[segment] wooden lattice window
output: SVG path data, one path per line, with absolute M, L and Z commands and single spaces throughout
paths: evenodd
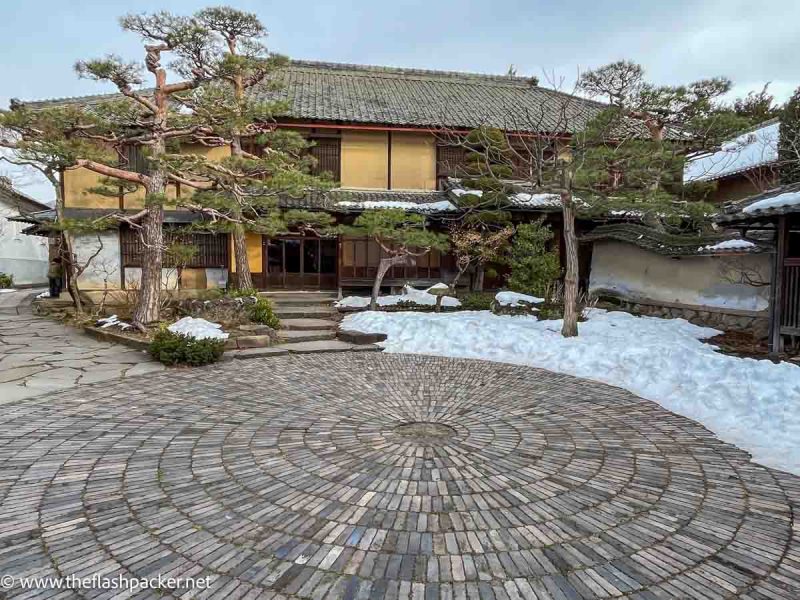
M 335 181 L 340 181 L 341 157 L 341 142 L 340 138 L 324 137 L 310 139 L 315 144 L 310 150 L 311 155 L 316 159 L 316 164 L 311 171 L 313 175 L 321 175 L 326 172 L 331 175 Z
M 467 151 L 463 147 L 455 146 L 437 146 L 437 179 L 443 179 L 449 177 L 462 177 L 465 175 L 467 163 Z
M 134 145 L 125 146 L 123 166 L 126 170 L 138 173 L 145 174 L 148 172 L 148 162 L 142 146 Z
M 183 266 L 190 268 L 227 268 L 229 264 L 229 247 L 227 234 L 199 233 L 190 233 L 164 228 L 164 240 L 166 245 L 176 242 L 196 247 L 198 251 L 189 263 Z M 144 246 L 139 232 L 130 228 L 124 228 L 120 230 L 122 263 L 122 267 L 141 267 Z M 169 258 L 168 253 L 164 253 L 164 268 L 174 267 Z

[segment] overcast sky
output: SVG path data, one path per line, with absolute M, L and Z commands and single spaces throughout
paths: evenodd
M 658 83 L 671 84 L 720 75 L 733 79 L 737 95 L 770 83 L 776 98 L 783 101 L 800 82 L 797 59 L 800 54 L 800 39 L 796 25 L 800 20 L 799 0 L 676 0 L 661 3 L 649 0 L 492 0 L 394 0 L 286 1 L 232 0 L 227 4 L 257 13 L 270 31 L 269 47 L 292 58 L 504 74 L 512 63 L 520 75 L 554 74 L 572 82 L 577 72 L 623 58 L 633 59 L 645 66 L 649 78 Z M 75 60 L 115 53 L 129 59 L 138 59 L 142 52 L 137 36 L 119 31 L 116 18 L 127 12 L 165 10 L 186 14 L 213 3 L 178 0 L 1 0 L 0 5 L 0 39 L 4 40 L 0 71 L 0 105 L 6 107 L 10 98 L 35 99 L 107 92 L 112 88 L 77 78 L 72 69 Z M 15 175 L 16 182 L 23 191 L 45 201 L 53 197 L 49 187 Z

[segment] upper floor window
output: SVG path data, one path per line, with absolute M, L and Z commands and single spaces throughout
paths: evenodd
M 143 146 L 135 145 L 125 146 L 123 163 L 124 169 L 138 173 L 145 174 L 148 172 L 148 161 Z
M 314 175 L 321 175 L 325 173 L 329 173 L 336 182 L 340 181 L 341 177 L 341 139 L 338 137 L 313 137 L 308 140 L 314 143 L 310 150 L 311 155 L 316 159 L 316 164 L 310 172 Z

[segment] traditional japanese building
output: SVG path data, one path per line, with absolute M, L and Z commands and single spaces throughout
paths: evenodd
M 517 136 L 536 136 L 545 126 L 565 140 L 605 107 L 600 103 L 539 87 L 533 78 L 296 61 L 274 75 L 282 85 L 276 98 L 288 100 L 291 109 L 277 120 L 277 126 L 297 131 L 314 143 L 311 152 L 317 160 L 316 173 L 331 173 L 339 186 L 333 191 L 308 193 L 304 198 L 283 198 L 280 206 L 330 212 L 346 223 L 366 208 L 397 207 L 429 215 L 435 226 L 446 226 L 447 216 L 457 210 L 459 194 L 451 179 L 463 173 L 465 149 L 448 144 L 444 133 L 465 133 L 480 126 L 496 127 Z M 331 289 L 366 286 L 372 282 L 382 250 L 372 241 L 341 236 L 334 238 L 294 235 L 271 238 L 250 232 L 247 237 L 249 263 L 255 284 L 262 289 Z M 164 281 L 185 288 L 218 287 L 234 276 L 228 236 L 197 234 L 190 241 L 200 249 L 193 261 L 178 273 L 165 268 Z M 67 217 L 94 217 L 114 211 L 135 211 L 142 207 L 143 191 L 114 198 L 90 192 L 101 177 L 83 168 L 64 172 L 62 182 Z M 124 226 L 103 234 L 102 263 L 115 265 L 118 273 L 109 284 L 124 288 L 139 279 L 142 243 L 136 233 Z M 455 267 L 449 254 L 433 251 L 418 258 L 414 266 L 394 267 L 384 280 L 387 286 L 404 284 L 425 285 L 449 279 Z M 519 220 L 547 213 L 558 235 L 560 217 L 558 198 L 532 201 L 520 195 L 511 208 Z M 174 207 L 165 214 L 166 235 L 200 216 Z M 81 277 L 82 290 L 96 288 L 108 282 L 107 269 L 101 274 L 91 267 Z M 109 99 L 107 95 L 45 101 L 37 105 L 78 104 L 89 105 Z M 211 158 L 226 156 L 230 149 L 183 145 L 182 152 L 207 154 Z M 86 255 L 97 248 L 96 236 L 80 240 L 78 251 Z M 192 191 L 170 184 L 167 196 L 177 200 Z M 584 279 L 588 273 L 588 254 L 582 258 Z M 275 92 L 264 92 L 264 98 L 276 99 Z M 537 115 L 535 125 L 529 115 Z M 133 154 L 129 162 L 137 164 Z

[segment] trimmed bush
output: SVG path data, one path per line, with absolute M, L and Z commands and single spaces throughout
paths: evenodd
M 253 322 L 268 326 L 276 330 L 280 328 L 280 321 L 274 313 L 273 304 L 268 298 L 259 297 L 255 303 L 248 308 L 248 313 L 249 319 Z
M 258 291 L 253 288 L 244 288 L 242 289 L 233 288 L 226 290 L 225 295 L 231 298 L 252 297 L 258 295 Z
M 461 303 L 461 308 L 464 310 L 490 310 L 494 299 L 494 293 L 478 292 L 474 292 L 466 295 L 460 299 Z
M 168 366 L 183 364 L 194 366 L 198 366 L 217 362 L 223 356 L 225 340 L 215 339 L 198 339 L 171 332 L 165 326 L 155 334 L 149 348 L 150 354 L 156 359 Z
M 9 288 L 13 287 L 13 275 L 4 273 L 0 273 L 0 288 Z

